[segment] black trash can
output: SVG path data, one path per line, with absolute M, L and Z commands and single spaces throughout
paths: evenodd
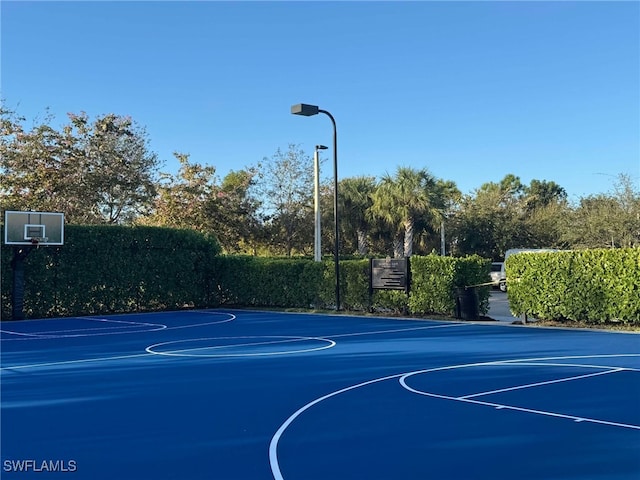
M 456 318 L 466 320 L 475 320 L 479 319 L 479 301 L 477 291 L 475 287 L 456 287 L 455 291 L 456 297 L 456 310 L 455 314 Z

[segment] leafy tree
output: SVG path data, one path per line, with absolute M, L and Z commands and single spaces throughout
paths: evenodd
M 477 199 L 481 202 L 489 202 L 493 205 L 504 208 L 512 208 L 517 209 L 523 196 L 525 188 L 519 177 L 512 174 L 507 174 L 499 183 L 489 182 L 482 184 L 476 192 Z
M 382 179 L 373 195 L 372 214 L 384 220 L 391 229 L 394 237 L 393 243 L 394 257 L 411 256 L 413 251 L 415 223 L 420 219 L 431 225 L 439 225 L 443 217 L 445 202 L 436 179 L 425 169 L 417 170 L 406 167 L 398 168 L 394 177 L 387 174 Z
M 523 220 L 524 230 L 528 235 L 525 245 L 530 245 L 534 248 L 545 248 L 549 247 L 558 248 L 568 248 L 569 246 L 566 241 L 562 238 L 567 220 L 572 214 L 571 208 L 567 202 L 562 200 L 558 200 L 532 210 L 527 212 Z
M 25 119 L 11 111 L 3 108 L 0 112 L 0 119 L 2 128 L 0 140 L 0 200 L 2 209 L 56 211 L 65 212 L 69 221 L 73 219 L 84 204 L 85 189 L 78 173 L 75 140 L 68 135 L 68 130 L 63 134 L 49 126 L 50 117 L 28 129 L 24 125 Z
M 454 253 L 460 255 L 477 253 L 482 256 L 496 260 L 503 259 L 507 249 L 520 247 L 531 248 L 561 246 L 561 223 L 567 213 L 566 194 L 563 188 L 553 182 L 533 180 L 529 186 L 524 185 L 516 175 L 508 174 L 499 183 L 489 182 L 484 184 L 471 195 L 464 196 L 452 222 L 452 232 L 454 239 Z
M 353 245 L 355 245 L 355 250 L 358 255 L 367 255 L 369 248 L 369 235 L 371 227 L 368 213 L 373 203 L 372 195 L 376 187 L 376 182 L 374 177 L 368 176 L 358 176 L 360 177 L 346 178 L 340 181 L 339 186 L 339 201 L 340 217 L 342 220 L 342 228 L 346 234 L 344 237 L 350 238 Z
M 640 246 L 640 192 L 628 175 L 620 174 L 612 193 L 592 195 L 580 199 L 579 204 L 565 223 L 566 228 L 562 239 L 574 248 L 601 248 L 634 247 Z
M 567 194 L 565 190 L 555 182 L 546 180 L 540 181 L 535 179 L 531 181 L 530 185 L 524 188 L 524 193 L 525 209 L 530 212 L 537 209 L 542 208 L 554 203 L 560 203 L 565 202 L 567 198 Z
M 208 212 L 211 199 L 215 197 L 217 176 L 215 167 L 202 165 L 190 162 L 188 154 L 173 152 L 180 165 L 177 175 L 163 174 L 157 188 L 158 193 L 152 213 L 139 222 L 150 225 L 192 229 L 205 233 L 214 233 Z
M 158 188 L 158 194 L 152 215 L 140 220 L 140 223 L 192 229 L 215 236 L 226 252 L 237 253 L 252 249 L 251 240 L 257 237 L 258 220 L 256 214 L 258 202 L 249 195 L 255 173 L 253 170 L 231 171 L 219 185 L 215 167 L 190 162 L 188 154 L 174 153 L 181 166 L 177 175 L 164 174 Z
M 83 154 L 79 156 L 83 161 L 81 166 L 86 174 L 87 193 L 90 197 L 89 206 L 94 218 L 98 218 L 100 223 L 130 223 L 138 216 L 147 212 L 151 206 L 156 193 L 157 170 L 160 164 L 156 154 L 149 151 L 147 146 L 148 142 L 145 130 L 134 123 L 131 118 L 109 114 L 97 117 L 92 123 L 84 112 L 79 115 L 69 114 L 71 124 L 64 130 L 71 134 L 76 133 L 77 147 Z
M 269 234 L 268 243 L 276 250 L 290 256 L 294 250 L 303 253 L 309 251 L 313 244 L 313 161 L 298 145 L 290 144 L 288 150 L 284 152 L 278 149 L 271 158 L 264 158 L 258 169 L 257 188 L 262 203 L 265 226 Z
M 3 209 L 58 211 L 65 213 L 68 223 L 128 223 L 146 211 L 154 199 L 158 162 L 156 155 L 148 151 L 145 131 L 127 118 L 112 114 L 101 116 L 91 123 L 85 113 L 79 115 L 69 114 L 70 122 L 59 131 L 50 126 L 51 116 L 29 129 L 25 128 L 23 118 L 4 108 L 0 112 L 2 127 L 2 138 L 0 142 L 0 201 Z
M 332 178 L 330 181 L 320 181 L 320 201 L 321 221 L 322 253 L 328 255 L 334 253 L 335 239 L 334 193 L 334 186 Z M 339 197 L 338 199 L 340 236 L 339 241 L 339 252 L 344 253 L 353 253 L 353 247 L 349 250 L 345 250 L 347 245 L 352 245 L 352 236 L 348 233 L 351 228 L 351 224 L 343 207 L 341 198 L 340 185 L 339 186 Z
M 436 179 L 436 186 L 438 195 L 442 200 L 444 207 L 439 225 L 436 221 L 427 217 L 420 217 L 416 225 L 416 229 L 418 233 L 416 240 L 416 250 L 421 254 L 425 255 L 435 251 L 440 251 L 441 244 L 440 239 L 443 229 L 449 229 L 446 226 L 457 209 L 462 197 L 462 195 L 455 182 Z
M 256 252 L 262 240 L 261 232 L 262 220 L 258 214 L 260 202 L 253 194 L 253 188 L 256 183 L 255 179 L 257 174 L 255 169 L 250 168 L 244 170 L 232 171 L 223 178 L 220 188 L 216 195 L 217 205 L 214 228 L 225 250 L 231 253 Z
M 497 190 L 485 191 L 477 190 L 474 195 L 465 195 L 461 200 L 459 209 L 455 213 L 451 221 L 450 235 L 453 239 L 451 252 L 456 255 L 463 255 L 475 253 L 487 258 L 500 259 L 506 246 L 500 244 L 500 236 L 499 232 L 504 230 L 504 225 L 508 223 L 507 212 L 496 204 L 499 200 Z

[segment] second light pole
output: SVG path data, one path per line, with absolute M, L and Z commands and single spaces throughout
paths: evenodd
M 337 141 L 337 129 L 335 120 L 331 113 L 325 110 L 320 109 L 318 106 L 306 104 L 296 104 L 291 107 L 291 113 L 296 115 L 309 116 L 317 115 L 319 113 L 323 113 L 329 117 L 333 126 L 333 152 L 334 174 L 334 251 L 335 273 L 335 288 L 336 310 L 340 310 L 340 293 L 339 270 L 339 225 L 338 202 L 338 186 Z
M 321 145 L 316 145 L 314 155 L 314 261 L 319 262 L 321 261 L 321 221 L 320 198 L 320 175 L 319 168 L 320 162 L 319 155 L 319 151 L 327 149 L 328 147 Z

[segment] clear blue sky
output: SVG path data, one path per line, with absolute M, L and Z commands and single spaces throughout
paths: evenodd
M 624 172 L 640 183 L 640 2 L 57 2 L 1 1 L 1 94 L 7 105 L 31 120 L 49 107 L 59 125 L 67 121 L 66 112 L 129 115 L 147 130 L 151 147 L 165 163 L 163 171 L 176 172 L 173 150 L 190 154 L 192 161 L 215 166 L 220 176 L 256 163 L 295 142 L 311 155 L 315 144 L 331 145 L 332 128 L 327 116 L 300 117 L 289 114 L 292 103 L 310 103 L 332 112 L 338 123 L 339 178 L 393 173 L 398 166 L 426 167 L 438 178 L 455 181 L 464 194 L 513 172 L 527 184 L 533 179 L 556 181 L 567 190 L 570 199 L 611 190 L 616 175 Z M 325 176 L 331 176 L 331 150 L 326 150 Z

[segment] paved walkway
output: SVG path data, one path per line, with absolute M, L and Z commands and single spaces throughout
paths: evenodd
M 509 304 L 507 294 L 496 289 L 491 291 L 490 301 L 490 308 L 488 314 L 488 316 L 500 322 L 511 323 L 522 320 L 518 317 L 512 315 L 509 309 Z

